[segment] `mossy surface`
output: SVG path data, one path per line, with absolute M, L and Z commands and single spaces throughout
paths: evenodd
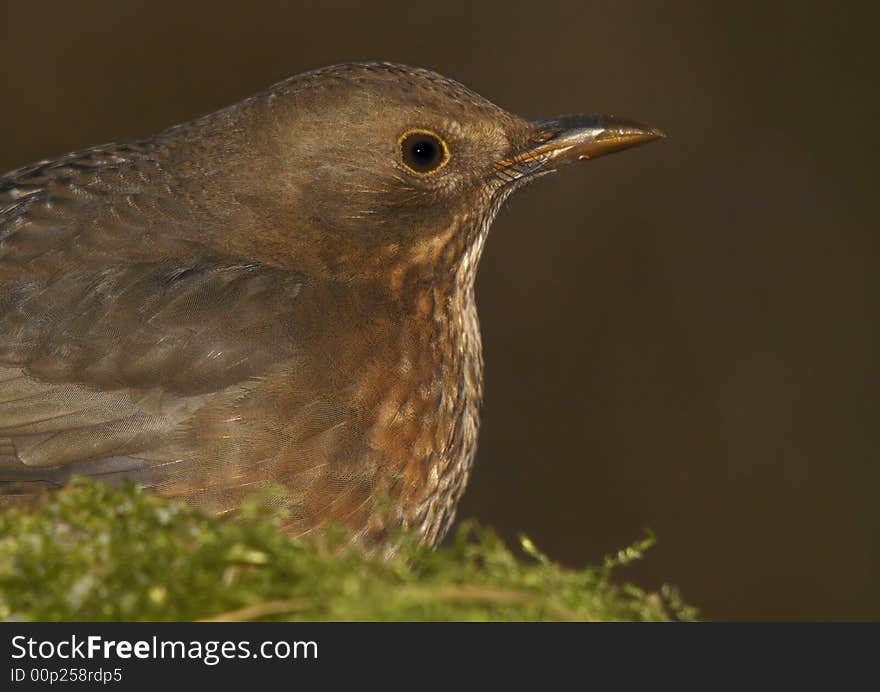
M 626 620 L 649 621 L 694 618 L 695 611 L 681 602 L 673 588 L 650 594 L 630 584 L 617 585 L 611 578 L 614 567 L 641 556 L 651 537 L 607 559 L 602 566 L 578 570 L 561 569 L 524 538 L 517 552 L 508 548 L 489 530 L 465 522 L 445 546 L 435 551 L 414 545 L 403 536 L 400 553 L 390 560 L 367 556 L 347 546 L 341 531 L 329 531 L 316 543 L 297 542 L 276 530 L 276 518 L 255 500 L 232 517 L 215 518 L 129 487 L 114 490 L 98 483 L 80 480 L 28 507 L 10 508 L 0 514 L 0 618 L 7 620 L 48 621 L 129 620 L 396 620 Z

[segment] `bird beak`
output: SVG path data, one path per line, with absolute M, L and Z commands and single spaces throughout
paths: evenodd
M 498 162 L 495 166 L 496 171 L 504 177 L 524 177 L 530 174 L 550 172 L 562 165 L 580 160 L 589 159 L 615 152 L 665 137 L 664 133 L 658 129 L 629 120 L 606 115 L 570 115 L 553 119 L 534 121 L 535 136 L 527 147 L 513 156 Z

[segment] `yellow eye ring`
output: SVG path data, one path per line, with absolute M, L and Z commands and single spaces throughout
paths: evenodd
M 430 175 L 437 172 L 447 164 L 450 158 L 449 150 L 445 141 L 438 135 L 430 130 L 420 129 L 412 129 L 403 133 L 398 140 L 398 148 L 402 163 L 414 174 L 422 176 Z

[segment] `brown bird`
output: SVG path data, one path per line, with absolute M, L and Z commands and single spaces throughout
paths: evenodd
M 510 114 L 452 80 L 426 70 L 383 63 L 335 65 L 294 77 L 229 108 L 137 141 L 99 146 L 21 168 L 0 177 L 0 494 L 7 503 L 63 484 L 73 475 L 127 480 L 218 514 L 236 508 L 249 493 L 280 483 L 287 491 L 275 501 L 288 509 L 286 529 L 300 536 L 329 521 L 342 522 L 367 547 L 386 544 L 389 518 L 433 545 L 449 527 L 470 471 L 477 440 L 483 369 L 474 291 L 475 274 L 490 223 L 511 192 L 567 163 L 616 151 L 663 136 L 653 128 L 606 116 L 571 116 L 532 122 Z

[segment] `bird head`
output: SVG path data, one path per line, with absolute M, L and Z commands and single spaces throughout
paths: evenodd
M 660 130 L 610 116 L 576 115 L 533 121 L 513 115 L 456 82 L 428 70 L 383 63 L 359 63 L 324 68 L 283 81 L 250 101 L 251 111 L 259 114 L 261 136 L 254 139 L 271 152 L 273 162 L 270 214 L 262 213 L 264 223 L 255 237 L 273 238 L 281 250 L 272 254 L 276 259 L 289 256 L 290 264 L 319 274 L 350 280 L 414 274 L 432 280 L 445 276 L 472 277 L 488 228 L 504 200 L 517 188 L 566 164 L 617 151 L 662 137 Z

